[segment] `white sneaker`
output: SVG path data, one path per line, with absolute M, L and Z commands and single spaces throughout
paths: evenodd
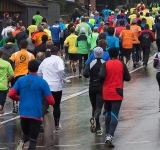
M 17 145 L 17 149 L 15 150 L 23 150 L 24 145 L 24 141 L 23 140 L 19 140 Z
M 59 126 L 55 127 L 54 133 L 58 133 L 61 129 L 62 127 L 60 123 Z

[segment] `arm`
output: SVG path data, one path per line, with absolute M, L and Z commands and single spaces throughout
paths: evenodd
M 78 47 L 78 42 L 76 37 L 76 39 L 75 46 Z
M 116 49 L 117 47 L 119 51 L 119 40 L 120 39 L 116 38 L 115 45 Z
M 130 81 L 131 79 L 131 77 L 127 68 L 125 64 L 123 63 L 124 68 L 124 72 L 123 79 L 125 81 Z
M 150 31 L 152 39 L 152 41 L 156 41 L 156 39 L 153 33 L 153 32 Z
M 9 82 L 12 78 L 13 79 L 14 72 L 12 68 L 11 64 L 8 64 L 7 73 L 8 71 L 8 80 Z
M 91 54 L 85 63 L 86 64 L 87 64 L 93 60 L 95 59 L 94 52 L 93 53 L 94 49 Z
M 106 75 L 106 63 L 107 62 L 103 63 L 101 68 L 100 71 L 99 75 L 100 79 L 100 82 L 103 83 Z
M 39 67 L 38 70 L 37 74 L 39 74 L 37 75 L 43 78 L 43 70 L 42 72 L 43 68 L 43 62 L 42 62 Z
M 85 68 L 83 72 L 83 75 L 85 78 L 89 78 L 90 72 L 90 64 L 89 62 L 86 66 L 85 64 Z

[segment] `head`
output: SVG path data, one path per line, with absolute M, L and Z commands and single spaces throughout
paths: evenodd
M 14 21 L 12 21 L 11 26 L 14 27 L 16 26 L 16 22 Z
M 111 11 L 111 15 L 114 15 L 114 11 Z
M 74 10 L 76 13 L 80 11 L 79 10 L 78 8 L 74 8 L 76 9 Z
M 7 12 L 4 13 L 4 18 L 9 18 L 9 13 Z
M 107 45 L 107 43 L 105 39 L 102 39 L 98 41 L 98 46 L 102 48 L 104 51 L 106 49 Z
M 79 22 L 80 18 L 78 17 L 77 16 L 76 21 Z M 70 24 L 70 21 L 69 22 Z
M 89 17 L 86 17 L 86 22 L 89 22 Z
M 103 54 L 103 49 L 101 47 L 98 47 L 94 48 L 94 54 L 95 58 L 102 58 Z
M 143 12 L 140 12 L 140 16 L 143 16 Z
M 60 51 L 58 47 L 54 46 L 51 48 L 51 55 L 58 55 L 59 51 Z
M 45 42 L 45 44 L 48 40 L 48 36 L 44 34 L 43 36 L 42 34 L 42 42 Z
M 40 24 L 37 28 L 39 32 L 43 32 L 44 31 L 44 27 L 41 25 Z
M 106 40 L 106 34 L 104 33 L 100 33 L 99 36 L 99 40 L 103 40 L 102 39 Z
M 144 18 L 142 18 L 142 23 L 146 23 L 146 19 Z
M 133 17 L 131 24 L 134 25 L 137 23 L 137 20 L 134 18 Z
M 94 15 L 92 13 L 90 17 L 92 20 L 94 17 Z
M 20 30 L 21 28 L 21 26 L 17 26 L 16 29 L 16 30 Z
M 109 36 L 113 36 L 115 31 L 113 27 L 109 27 L 108 30 L 108 34 Z
M 45 17 L 44 19 L 43 17 L 42 22 L 47 23 L 47 19 Z
M 58 25 L 59 23 L 59 21 L 55 21 L 55 25 Z
M 38 52 L 36 56 L 36 59 L 39 60 L 43 61 L 45 58 L 45 54 L 42 52 Z
M 7 44 L 8 42 L 15 43 L 15 38 L 12 36 L 10 36 L 7 40 Z
M 75 32 L 75 28 L 73 27 L 72 28 L 71 26 L 70 31 L 72 34 Z
M 119 9 L 117 7 L 115 10 L 115 13 L 119 13 Z
M 86 22 L 86 18 L 83 17 L 81 20 L 81 22 Z
M 60 17 L 59 22 L 63 22 L 63 19 L 61 18 Z
M 104 32 L 108 32 L 108 26 L 106 25 L 105 24 L 103 28 Z
M 47 49 L 51 49 L 54 45 L 54 43 L 50 40 L 46 42 L 46 47 Z
M 104 22 L 100 22 L 100 26 L 104 27 L 102 26 L 104 26 Z
M 12 36 L 12 31 L 10 30 L 7 31 L 7 36 Z
M 120 20 L 120 26 L 124 26 L 124 20 Z
M 0 58 L 2 58 L 3 54 L 3 52 L 0 48 Z
M 111 59 L 113 58 L 117 58 L 119 54 L 119 52 L 117 48 L 113 47 L 114 48 L 110 48 L 108 52 L 109 52 L 109 55 Z
M 145 24 L 144 29 L 149 30 L 149 25 L 147 24 Z
M 21 40 L 20 45 L 21 49 L 27 49 L 28 45 L 28 41 L 26 40 Z
M 94 27 L 93 30 L 94 33 L 97 33 L 98 31 L 98 27 Z
M 23 25 L 20 30 L 21 32 L 25 32 L 25 27 Z
M 6 26 L 11 26 L 11 22 L 6 22 Z
M 130 30 L 130 25 L 128 23 L 126 26 L 126 30 Z
M 28 64 L 28 68 L 29 72 L 37 72 L 39 67 L 39 64 L 37 60 L 30 60 Z
M 43 25 L 44 29 L 48 29 L 48 24 L 46 23 Z
M 32 20 L 32 25 L 35 25 L 36 23 L 36 22 L 33 18 Z
M 146 13 L 146 17 L 149 17 L 150 16 L 148 12 Z
M 140 18 L 140 14 L 138 12 L 137 17 L 138 18 Z
M 82 26 L 80 29 L 80 34 L 85 34 L 85 30 Z
M 123 13 L 121 13 L 120 16 L 120 18 L 124 18 L 125 14 Z
M 40 11 L 36 11 L 36 15 L 40 15 Z

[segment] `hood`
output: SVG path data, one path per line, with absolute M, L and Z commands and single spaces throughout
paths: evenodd
M 12 44 L 5 44 L 4 47 L 5 49 L 9 49 L 15 46 Z

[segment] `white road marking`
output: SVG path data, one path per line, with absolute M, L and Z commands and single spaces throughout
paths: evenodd
M 89 89 L 88 88 L 84 90 L 76 93 L 74 94 L 72 94 L 68 96 L 62 98 L 62 102 L 66 101 L 72 98 L 83 94 L 89 91 Z M 21 118 L 18 116 L 13 118 L 12 118 L 8 120 L 1 122 L 0 123 L 0 129 L 3 123 L 4 125 L 5 123 Z M 144 67 L 142 66 L 139 67 L 129 72 L 130 74 Z M 71 79 L 72 78 L 78 77 L 78 75 L 74 76 L 67 77 L 67 79 Z M 150 57 L 152 60 L 149 61 L 148 64 L 152 63 L 153 61 L 153 57 L 155 56 Z
M 77 146 L 81 146 L 81 144 L 76 144 L 72 145 L 55 145 L 53 146 L 60 147 L 72 147 Z
M 0 116 L 0 117 L 3 116 L 13 113 L 11 112 L 7 112 L 9 113 L 5 113 L 1 115 Z
M 137 144 L 146 143 L 150 143 L 152 141 L 138 141 L 136 142 L 128 142 L 125 144 Z
M 45 148 L 45 146 L 36 146 L 36 148 Z M 28 147 L 24 147 L 24 149 L 28 149 Z

